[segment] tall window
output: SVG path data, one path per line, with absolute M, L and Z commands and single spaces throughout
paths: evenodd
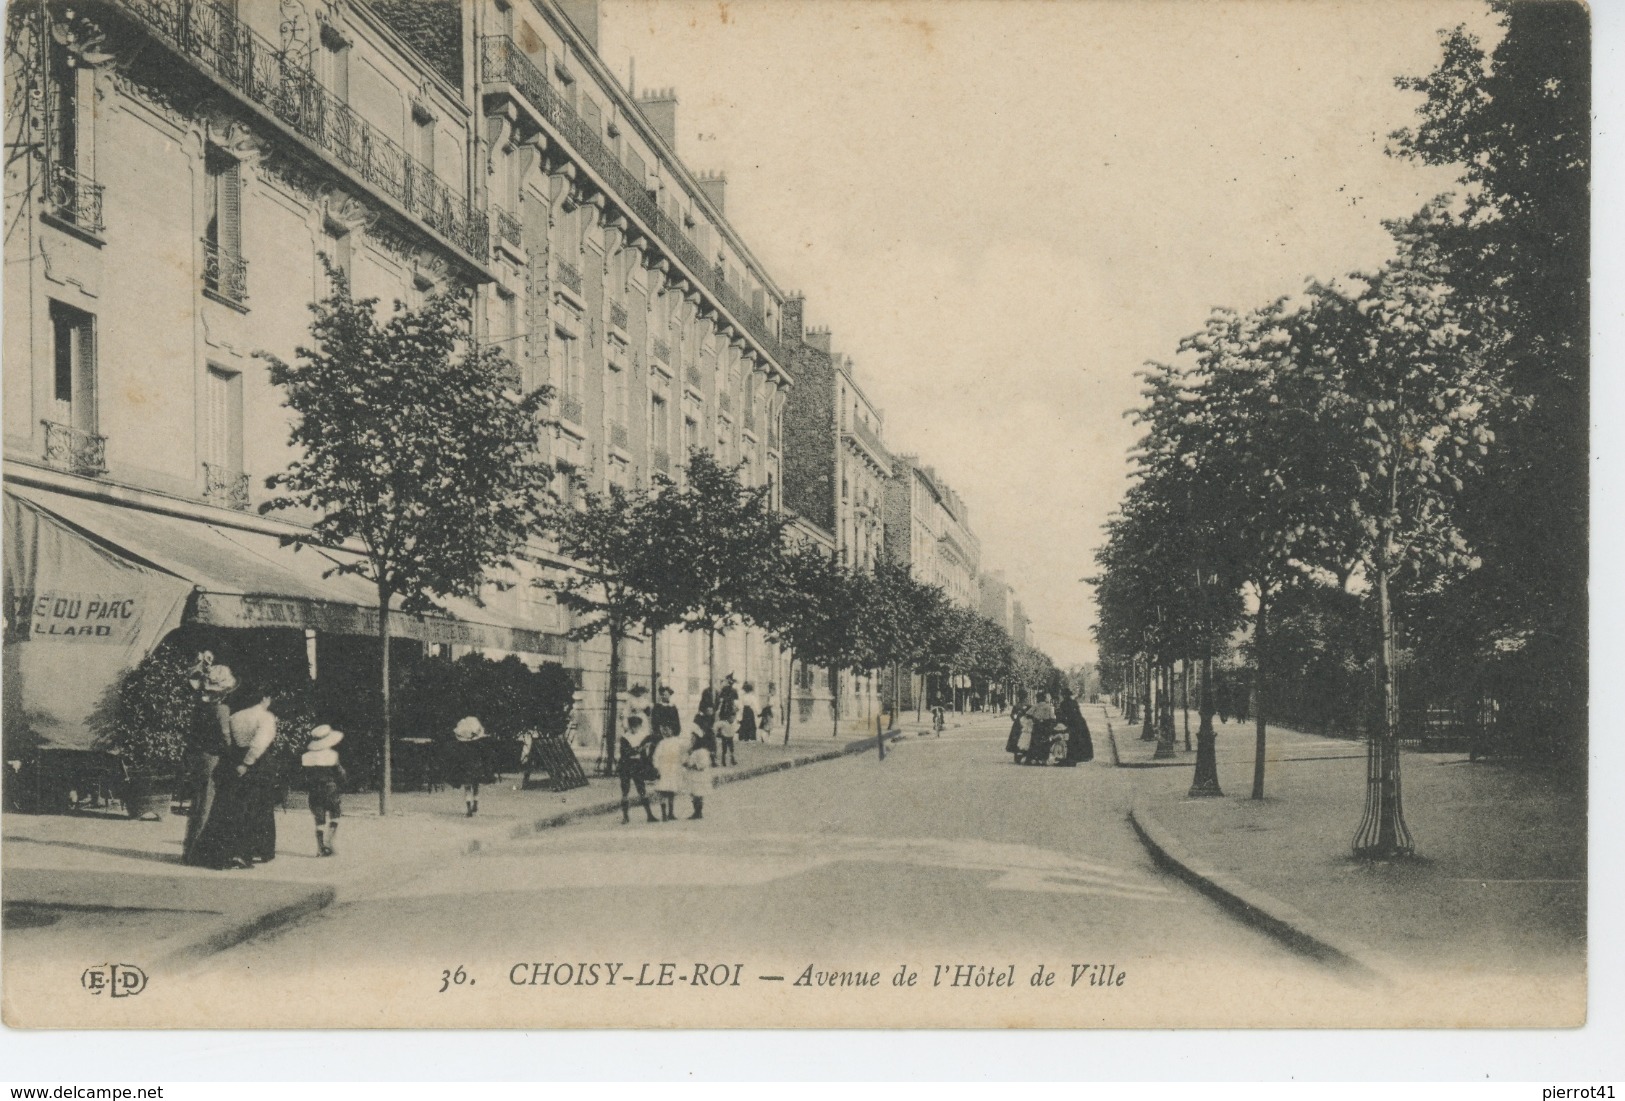
M 240 303 L 246 299 L 245 265 L 242 259 L 242 212 L 240 163 L 217 147 L 209 146 L 206 153 L 206 208 L 208 217 L 204 234 L 205 256 L 204 280 L 206 289 L 235 303 Z
M 629 420 L 629 373 L 622 362 L 613 358 L 608 365 L 609 408 L 612 425 L 612 441 L 615 445 L 623 448 L 628 446 L 627 436 Z
M 320 35 L 322 48 L 321 55 L 322 75 L 328 90 L 339 103 L 347 103 L 349 98 L 349 60 L 351 43 L 335 28 L 324 25 Z
M 552 376 L 560 396 L 560 409 L 562 417 L 579 424 L 583 419 L 584 364 L 580 338 L 570 331 L 559 326 L 555 331 L 550 350 Z
M 54 421 L 84 433 L 94 433 L 97 427 L 94 316 L 61 302 L 50 301 L 50 311 L 53 333 L 54 385 Z
M 435 171 L 435 138 L 436 118 L 426 110 L 415 106 L 413 110 L 413 118 L 415 125 L 415 155 L 425 168 L 431 172 Z
M 651 395 L 650 416 L 650 440 L 654 465 L 661 473 L 669 474 L 670 454 L 670 421 L 668 404 L 661 395 Z
M 210 477 L 233 477 L 242 473 L 242 374 L 211 365 L 203 384 L 203 459 L 210 467 Z

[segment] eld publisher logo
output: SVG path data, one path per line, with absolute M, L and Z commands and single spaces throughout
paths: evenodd
M 126 964 L 103 964 L 86 968 L 81 977 L 81 984 L 90 993 L 98 996 L 105 993 L 114 999 L 139 995 L 147 986 L 147 975 L 137 966 Z

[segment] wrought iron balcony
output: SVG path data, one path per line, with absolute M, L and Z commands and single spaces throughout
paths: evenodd
M 628 329 L 629 318 L 627 309 L 623 304 L 613 301 L 610 305 L 610 321 L 613 326 L 624 331 Z
M 610 441 L 613 446 L 623 449 L 629 448 L 629 434 L 628 427 L 623 423 L 612 423 L 610 427 Z
M 102 209 L 103 188 L 71 166 L 62 164 L 51 164 L 46 166 L 46 203 L 52 216 L 95 235 L 104 229 Z
M 247 473 L 237 472 L 205 461 L 202 465 L 204 474 L 204 499 L 208 502 L 221 507 L 244 511 L 251 509 L 249 489 L 250 477 Z
M 518 218 L 499 208 L 493 208 L 495 216 L 495 232 L 498 239 L 517 247 L 522 247 L 522 226 Z
M 656 359 L 669 364 L 671 358 L 670 349 L 666 342 L 656 338 L 653 342 L 653 353 Z
M 568 420 L 576 424 L 581 424 L 583 417 L 583 401 L 578 397 L 567 395 L 560 398 L 560 414 L 563 419 Z
M 255 32 L 224 7 L 209 0 L 115 0 L 119 7 L 133 16 L 171 49 L 339 162 L 373 190 L 387 197 L 424 225 L 482 263 L 489 247 L 488 216 L 377 128 L 368 123 L 318 81 L 310 67 L 308 52 L 276 45 Z
M 890 466 L 890 455 L 881 441 L 877 432 L 861 420 L 852 419 L 847 435 L 857 441 L 882 466 Z
M 205 239 L 202 243 L 204 260 L 203 281 L 206 290 L 236 305 L 241 305 L 247 302 L 246 281 L 247 262 L 243 258 L 224 251 L 216 244 Z
M 506 84 L 526 100 L 531 111 L 567 140 L 586 163 L 615 193 L 617 202 L 638 217 L 717 302 L 745 326 L 752 338 L 779 363 L 788 362 L 763 314 L 720 276 L 713 260 L 707 260 L 681 227 L 658 206 L 645 181 L 634 176 L 621 162 L 592 125 L 582 120 L 522 48 L 505 36 L 486 36 L 481 39 L 482 80 L 487 84 Z M 668 170 L 676 172 L 676 165 L 667 164 Z
M 43 456 L 47 464 L 55 468 L 83 475 L 99 475 L 107 472 L 105 457 L 106 438 L 68 425 L 45 420 L 43 424 L 45 433 Z
M 561 260 L 557 265 L 559 281 L 577 295 L 583 294 L 583 286 L 582 277 L 579 271 L 575 266 Z

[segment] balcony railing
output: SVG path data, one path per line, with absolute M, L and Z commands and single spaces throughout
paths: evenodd
M 247 302 L 246 281 L 247 262 L 243 258 L 224 251 L 216 244 L 205 239 L 203 243 L 203 281 L 205 289 L 234 304 L 241 305 Z
M 656 338 L 653 342 L 653 353 L 656 359 L 669 364 L 671 356 L 669 347 L 665 341 Z
M 778 362 L 786 362 L 776 338 L 760 311 L 719 276 L 713 262 L 706 259 L 676 222 L 660 209 L 644 181 L 636 178 L 604 143 L 594 127 L 581 119 L 529 56 L 507 36 L 488 36 L 481 39 L 482 72 L 485 83 L 507 82 L 529 101 L 532 108 L 562 135 L 636 216 L 646 224 L 721 306 L 747 328 L 752 338 Z
M 583 401 L 578 397 L 566 395 L 560 398 L 560 414 L 562 418 L 576 424 L 581 424 L 583 417 Z
M 610 321 L 613 326 L 624 331 L 628 329 L 629 316 L 626 307 L 620 303 L 612 302 L 610 306 Z
M 518 218 L 499 208 L 493 208 L 494 212 L 495 232 L 499 240 L 504 241 L 516 247 L 522 247 L 522 226 Z
M 850 424 L 849 433 L 878 456 L 884 457 L 889 455 L 876 432 L 861 420 L 853 419 Z
M 671 460 L 669 452 L 665 449 L 658 448 L 653 451 L 652 458 L 652 465 L 655 471 L 663 475 L 669 475 L 671 470 Z
M 83 475 L 100 475 L 107 471 L 105 458 L 106 438 L 71 426 L 46 420 L 42 422 L 45 431 L 43 456 L 47 464 L 55 468 Z
M 484 261 L 489 245 L 488 218 L 484 211 L 468 203 L 463 195 L 440 180 L 431 169 L 406 153 L 399 144 L 370 124 L 318 82 L 306 59 L 265 39 L 218 4 L 204 0 L 116 0 L 165 43 L 341 163 L 369 186 L 391 199 L 420 222 L 473 257 Z
M 71 166 L 62 164 L 49 164 L 46 169 L 46 203 L 54 216 L 89 233 L 99 233 L 104 229 L 102 209 L 103 188 Z
M 206 462 L 202 464 L 204 475 L 204 499 L 211 504 L 245 512 L 251 508 L 249 491 L 250 477 L 247 473 L 235 472 L 219 465 Z
M 558 273 L 559 281 L 579 296 L 583 293 L 583 286 L 582 277 L 577 267 L 561 260 L 558 264 Z
M 702 377 L 697 367 L 693 363 L 685 366 L 684 376 L 687 383 L 696 389 L 702 388 Z
M 610 427 L 610 441 L 613 446 L 623 449 L 629 448 L 629 433 L 627 425 L 623 423 L 612 423 Z

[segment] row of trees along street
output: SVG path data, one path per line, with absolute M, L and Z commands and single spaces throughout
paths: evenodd
M 499 348 L 473 342 L 473 315 L 467 295 L 444 293 L 415 310 L 399 304 L 385 317 L 376 299 L 353 299 L 345 274 L 328 265 L 331 294 L 313 305 L 312 346 L 297 348 L 293 364 L 263 353 L 292 413 L 293 462 L 266 482 L 275 493 L 260 509 L 314 517 L 310 534 L 289 541 L 323 546 L 360 545 L 365 554 L 332 570 L 360 575 L 376 586 L 379 610 L 381 754 L 380 808 L 387 812 L 391 775 L 389 643 L 392 611 L 429 612 L 436 597 L 478 598 L 485 585 L 506 585 L 527 545 L 550 545 L 575 568 L 548 570 L 540 580 L 574 616 L 573 639 L 607 636 L 610 650 L 606 730 L 618 730 L 618 694 L 626 643 L 673 628 L 706 634 L 709 677 L 714 684 L 715 635 L 744 624 L 761 628 L 793 661 L 830 670 L 838 725 L 841 677 L 853 671 L 890 669 L 895 688 L 903 672 L 959 674 L 981 687 L 1056 687 L 1061 675 L 1041 652 L 1015 644 L 1000 625 L 950 602 L 941 588 L 915 580 L 904 566 L 882 562 L 871 573 L 849 567 L 818 546 L 792 541 L 789 518 L 772 505 L 767 487 L 750 487 L 706 450 L 691 451 L 680 483 L 657 477 L 645 488 L 592 490 L 583 473 L 550 463 L 544 456 L 551 388 L 523 392 L 517 369 Z M 612 768 L 616 738 L 606 738 L 605 766 Z M 785 741 L 789 740 L 793 708 L 785 707 Z M 651 674 L 660 659 L 650 645 Z
M 1471 717 L 1498 752 L 1561 766 L 1583 763 L 1587 688 L 1587 607 L 1589 26 L 1581 4 L 1498 5 L 1504 35 L 1490 53 L 1462 27 L 1442 34 L 1443 59 L 1431 74 L 1398 80 L 1424 97 L 1417 125 L 1390 135 L 1389 155 L 1458 168 L 1460 189 L 1391 224 L 1395 255 L 1378 269 L 1320 281 L 1251 310 L 1216 309 L 1171 362 L 1146 365 L 1142 406 L 1130 414 L 1146 432 L 1131 457 L 1135 477 L 1108 529 L 1095 577 L 1104 683 L 1172 754 L 1172 703 L 1151 714 L 1152 680 L 1170 684 L 1174 662 L 1202 664 L 1202 693 L 1194 794 L 1219 794 L 1212 727 L 1214 666 L 1236 646 L 1252 672 L 1256 742 L 1251 796 L 1265 797 L 1265 721 L 1314 722 L 1369 736 L 1368 805 L 1353 842 L 1357 854 L 1383 858 L 1412 852 L 1400 797 L 1401 732 L 1430 706 Z M 1316 678 L 1321 715 L 1273 713 L 1285 680 Z M 1416 699 L 1402 714 L 1400 684 Z

